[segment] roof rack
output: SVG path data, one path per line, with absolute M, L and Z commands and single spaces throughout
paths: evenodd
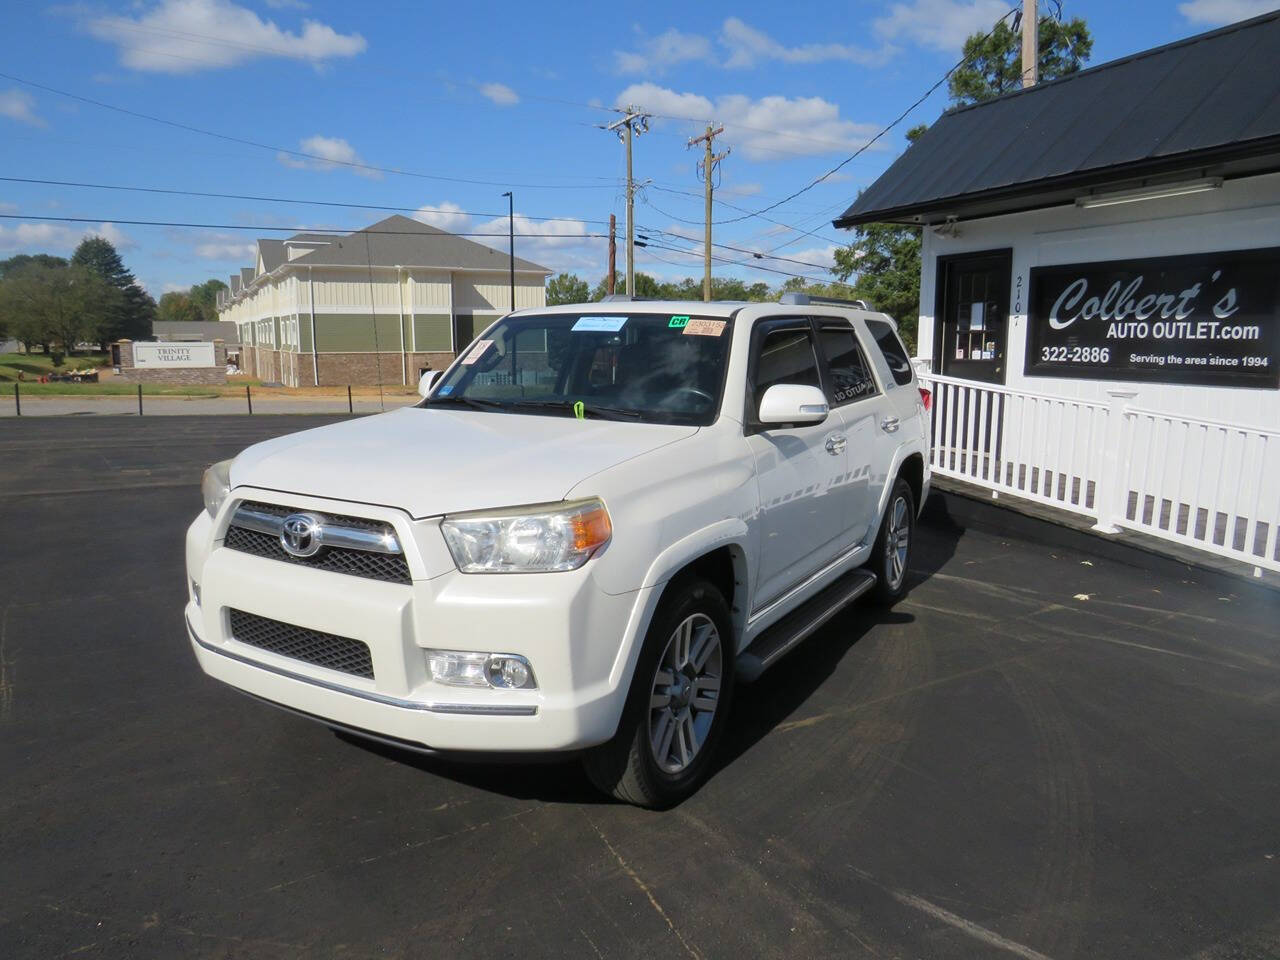
M 870 311 L 874 309 L 868 302 L 862 299 L 847 299 L 813 295 L 796 292 L 783 293 L 779 300 L 780 304 L 795 305 L 824 304 L 850 306 L 864 310 Z

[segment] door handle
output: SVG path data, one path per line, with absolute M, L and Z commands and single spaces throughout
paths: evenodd
M 881 423 L 881 428 L 886 432 L 891 433 L 897 431 L 900 423 L 899 418 L 895 417 L 886 417 Z
M 832 455 L 838 455 L 844 451 L 847 439 L 844 435 L 834 435 L 826 439 L 825 447 L 828 453 Z

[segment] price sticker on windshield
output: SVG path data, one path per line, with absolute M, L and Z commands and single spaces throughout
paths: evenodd
M 718 337 L 722 335 L 728 321 L 696 318 L 688 321 L 684 326 L 683 335 L 708 336 Z
M 491 339 L 483 339 L 475 342 L 472 348 L 467 355 L 462 361 L 463 365 L 474 365 L 493 345 L 494 341 Z
M 581 316 L 572 327 L 572 332 L 617 332 L 621 330 L 627 321 L 628 317 L 590 316 Z

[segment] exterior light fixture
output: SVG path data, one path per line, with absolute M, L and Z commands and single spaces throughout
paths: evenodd
M 1204 192 L 1222 188 L 1223 178 L 1217 177 L 1115 192 L 1089 195 L 1078 197 L 1075 202 L 1076 206 L 1083 209 L 1109 206 L 1155 199 L 1162 199 Z

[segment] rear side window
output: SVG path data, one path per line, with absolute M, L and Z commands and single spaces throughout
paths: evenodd
M 761 341 L 753 384 L 753 396 L 754 408 L 758 411 L 761 399 L 769 387 L 778 384 L 800 384 L 821 387 L 821 383 L 809 328 L 807 324 L 802 328 L 790 328 L 768 332 Z
M 895 381 L 899 385 L 911 384 L 912 376 L 910 361 L 904 346 L 891 325 L 881 320 L 867 319 L 866 323 L 890 368 Z
M 832 407 L 843 405 L 877 393 L 878 389 L 852 328 L 845 323 L 838 326 L 823 326 L 820 331 L 821 348 L 831 376 L 828 393 L 828 400 Z

